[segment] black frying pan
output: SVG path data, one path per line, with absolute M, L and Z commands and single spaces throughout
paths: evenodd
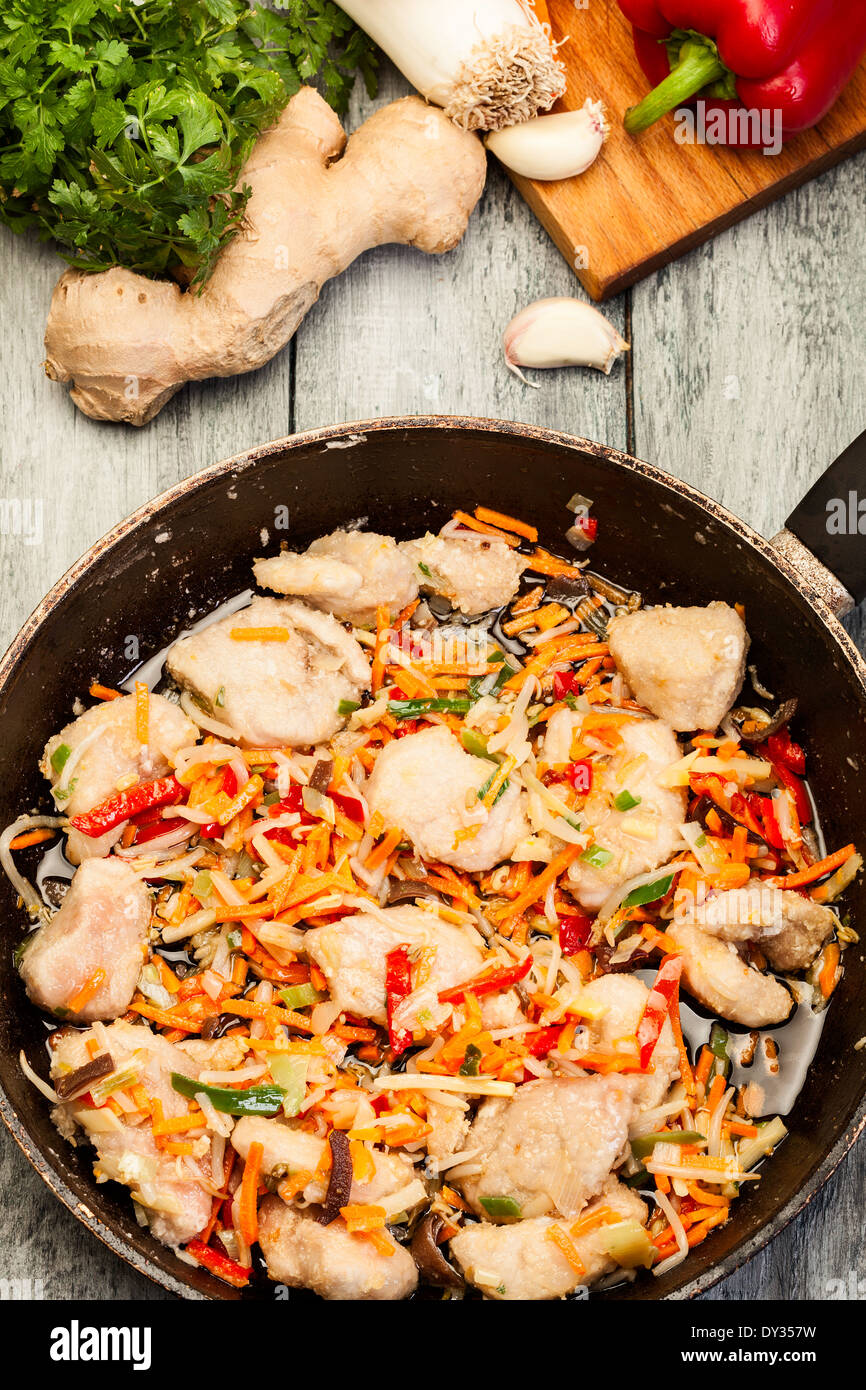
M 560 552 L 571 517 L 564 505 L 576 490 L 593 500 L 600 526 L 592 565 L 652 600 L 701 605 L 717 598 L 746 604 L 753 659 L 777 696 L 799 696 L 798 730 L 810 749 L 810 769 L 829 844 L 866 843 L 866 801 L 861 788 L 866 755 L 866 666 L 832 611 L 866 595 L 866 542 L 856 534 L 857 486 L 866 490 L 866 436 L 833 466 L 790 520 L 780 552 L 712 501 L 658 470 L 598 444 L 527 426 L 440 417 L 381 421 L 323 429 L 259 447 L 184 481 L 116 527 L 68 572 L 35 611 L 0 663 L 3 774 L 0 778 L 0 824 L 6 825 L 24 809 L 46 805 L 46 789 L 36 765 L 44 743 L 70 717 L 72 700 L 95 679 L 114 685 L 127 676 L 126 640 L 135 634 L 144 660 L 190 622 L 251 583 L 250 562 L 263 551 L 261 530 L 298 548 L 338 526 L 367 517 L 372 528 L 404 538 L 441 525 L 455 509 L 487 504 L 537 524 L 543 544 Z M 682 1266 L 661 1279 L 641 1278 L 615 1298 L 685 1297 L 700 1292 L 753 1254 L 816 1193 L 866 1123 L 866 1051 L 853 1048 L 866 1033 L 866 966 L 852 949 L 811 1072 L 765 1180 L 745 1192 L 729 1225 L 714 1233 Z M 45 1022 L 26 999 L 11 958 L 25 922 L 5 877 L 0 885 L 4 948 L 0 956 L 0 1104 L 5 1122 L 34 1167 L 75 1215 L 132 1266 L 179 1295 L 238 1299 L 238 1292 L 178 1260 L 136 1224 L 127 1194 L 116 1185 L 95 1186 L 89 1148 L 74 1149 L 60 1140 L 49 1117 L 49 1106 L 19 1072 L 19 1048 L 38 1066 L 45 1066 Z M 861 880 L 847 892 L 854 925 L 866 925 L 866 885 Z M 848 531 L 827 530 L 827 503 L 845 502 Z M 834 568 L 838 584 L 800 542 Z M 274 527 L 288 508 L 289 533 Z M 790 562 L 809 568 L 811 584 Z

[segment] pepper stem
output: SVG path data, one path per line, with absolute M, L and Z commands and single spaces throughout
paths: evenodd
M 632 134 L 645 130 L 666 114 L 687 101 L 703 88 L 725 76 L 728 70 L 721 61 L 715 46 L 707 40 L 689 39 L 681 47 L 678 62 L 669 75 L 638 104 L 627 111 L 624 120 L 625 129 Z

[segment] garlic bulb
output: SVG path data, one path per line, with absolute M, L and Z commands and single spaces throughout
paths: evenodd
M 467 130 L 495 130 L 534 118 L 540 110 L 547 110 L 565 89 L 565 74 L 548 33 L 524 0 L 402 0 L 341 0 L 342 9 L 369 35 L 424 97 L 442 108 L 456 124 Z
M 595 161 L 609 132 L 601 104 L 588 98 L 580 110 L 543 115 L 506 129 L 490 133 L 485 138 L 485 145 L 506 167 L 521 176 L 542 181 L 560 180 L 580 175 Z
M 537 300 L 510 321 L 503 335 L 505 359 L 509 370 L 530 386 L 519 367 L 549 368 L 574 365 L 594 367 L 609 374 L 614 363 L 629 346 L 616 329 L 600 312 L 584 301 L 563 297 Z

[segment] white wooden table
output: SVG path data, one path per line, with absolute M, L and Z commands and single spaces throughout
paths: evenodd
M 580 370 L 547 373 L 539 390 L 529 390 L 508 374 L 501 360 L 500 333 L 514 312 L 540 296 L 582 294 L 574 277 L 499 170 L 492 166 L 486 192 L 460 248 L 438 260 L 398 247 L 375 250 L 327 288 L 288 349 L 259 374 L 187 388 L 144 430 L 91 422 L 41 370 L 43 321 L 60 264 L 52 250 L 3 231 L 0 279 L 0 500 L 40 501 L 43 513 L 43 538 L 31 545 L 20 534 L 0 534 L 0 643 L 4 648 L 45 591 L 92 542 L 134 508 L 184 476 L 259 442 L 328 423 L 400 413 L 472 414 L 543 424 L 627 449 L 714 495 L 769 537 L 826 464 L 865 427 L 866 259 L 864 248 L 866 153 L 739 226 L 614 302 L 605 310 L 633 345 L 627 370 L 620 363 L 610 378 Z M 54 1200 L 3 1130 L 0 1136 L 0 1279 L 23 1276 L 43 1281 L 45 1298 L 160 1298 L 166 1296 L 109 1254 Z M 860 1145 L 809 1209 L 761 1255 L 707 1296 L 719 1299 L 827 1299 L 852 1277 L 866 1280 L 861 1230 L 866 1181 L 866 1147 Z M 402 80 L 387 73 L 379 100 L 403 94 Z M 359 96 L 347 124 L 353 129 L 371 105 Z M 862 609 L 853 622 L 864 645 L 866 625 Z

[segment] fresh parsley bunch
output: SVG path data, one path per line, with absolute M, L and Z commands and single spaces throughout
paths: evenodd
M 43 239 L 53 238 L 76 267 L 96 271 L 118 264 L 156 277 L 170 273 L 192 282 L 206 279 L 219 252 L 240 225 L 249 190 L 234 188 L 241 168 L 257 136 L 270 125 L 299 86 L 317 75 L 325 97 L 339 111 L 344 111 L 357 71 L 374 91 L 374 61 L 368 40 L 331 0 L 285 0 L 277 13 L 233 0 L 53 0 L 5 0 L 0 13 L 0 218 L 16 231 L 35 227 Z

